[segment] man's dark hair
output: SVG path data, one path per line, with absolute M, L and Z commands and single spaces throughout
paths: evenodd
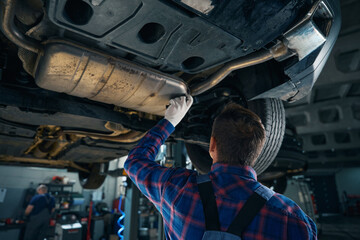
M 216 143 L 218 158 L 218 162 L 232 165 L 249 166 L 253 166 L 263 147 L 265 140 L 265 131 L 260 119 L 255 113 L 235 103 L 229 103 L 215 119 L 212 130 L 212 135 L 215 139 Z

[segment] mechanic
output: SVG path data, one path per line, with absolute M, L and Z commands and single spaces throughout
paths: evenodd
M 30 240 L 41 239 L 41 240 L 45 238 L 46 230 L 48 229 L 49 225 L 50 218 L 55 209 L 55 198 L 48 193 L 48 189 L 46 185 L 41 184 L 37 187 L 37 191 L 38 195 L 35 195 L 31 200 L 25 211 L 25 217 L 30 215 L 29 220 L 26 226 L 24 240 Z
M 256 114 L 234 103 L 228 104 L 214 121 L 210 143 L 209 153 L 214 161 L 208 176 L 211 180 L 210 184 L 214 193 L 215 211 L 207 211 L 203 208 L 202 199 L 199 193 L 197 171 L 180 168 L 168 168 L 161 166 L 154 161 L 160 147 L 174 130 L 175 126 L 180 122 L 192 104 L 193 99 L 189 96 L 172 99 L 163 119 L 151 129 L 130 153 L 124 167 L 128 175 L 146 197 L 153 203 L 163 216 L 166 239 L 202 239 L 206 230 L 211 230 L 208 225 L 218 222 L 218 230 L 226 232 L 246 202 L 261 185 L 271 195 L 261 208 L 254 215 L 252 219 L 246 219 L 247 215 L 240 217 L 249 222 L 241 233 L 241 239 L 317 239 L 317 229 L 314 223 L 293 201 L 282 195 L 275 193 L 258 183 L 256 173 L 252 167 L 260 153 L 265 141 L 265 131 L 260 119 Z M 208 215 L 216 211 L 216 205 L 218 210 L 218 218 L 209 222 Z M 239 228 L 235 225 L 234 229 Z M 220 239 L 216 237 L 212 239 Z

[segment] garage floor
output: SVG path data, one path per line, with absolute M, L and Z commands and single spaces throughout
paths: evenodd
M 338 239 L 345 240 L 360 240 L 360 217 L 330 217 L 322 220 L 323 223 L 321 227 L 322 229 L 322 234 L 319 238 L 319 240 L 340 240 Z

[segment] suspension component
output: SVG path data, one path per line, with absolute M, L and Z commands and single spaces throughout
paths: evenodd
M 247 107 L 247 103 L 244 97 L 239 93 L 233 89 L 228 87 L 223 87 L 215 89 L 203 94 L 194 97 L 194 104 L 190 109 L 185 120 L 184 120 L 182 124 L 185 127 L 181 129 L 182 134 L 182 138 L 190 141 L 190 139 L 198 143 L 208 143 L 211 135 L 211 130 L 212 124 L 215 118 L 227 103 L 234 102 L 242 105 L 243 106 Z

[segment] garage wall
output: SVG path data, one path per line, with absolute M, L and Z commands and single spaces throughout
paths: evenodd
M 28 188 L 32 187 L 36 188 L 39 183 L 49 182 L 53 176 L 66 176 L 70 179 L 77 179 L 77 173 L 68 173 L 66 170 L 58 169 L 40 168 L 26 167 L 4 166 L 0 166 L 0 187 L 7 189 L 6 195 L 4 203 L 0 203 L 0 218 L 13 217 L 19 217 L 23 211 L 22 206 L 24 200 L 25 190 Z M 74 184 L 74 191 L 81 192 L 81 187 L 79 183 Z
M 53 176 L 66 176 L 70 179 L 76 180 L 73 189 L 74 192 L 79 192 L 83 194 L 85 198 L 85 204 L 81 207 L 81 211 L 85 209 L 85 205 L 88 205 L 90 196 L 95 190 L 83 190 L 78 181 L 78 177 L 77 173 L 68 172 L 62 169 L 39 168 L 33 167 L 0 166 L 0 188 L 6 188 L 7 192 L 4 202 L 0 204 L 0 218 L 13 218 L 20 217 L 24 210 L 22 207 L 26 189 L 32 187 L 36 188 L 39 183 L 49 182 Z M 116 188 L 117 178 L 107 177 L 105 183 L 96 191 L 104 191 L 105 199 L 103 201 L 107 203 L 111 207 L 116 194 Z M 110 166 L 118 163 L 116 162 L 110 164 Z
M 346 168 L 348 169 L 343 169 L 335 174 L 335 177 L 338 190 L 339 198 L 342 204 L 344 203 L 343 196 L 343 192 L 346 191 L 348 195 L 349 194 L 353 194 L 360 195 L 360 168 Z

